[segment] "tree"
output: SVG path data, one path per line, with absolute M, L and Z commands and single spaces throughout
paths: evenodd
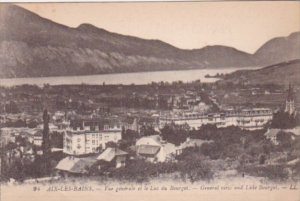
M 5 175 L 9 178 L 13 178 L 17 180 L 21 180 L 22 181 L 25 177 L 24 170 L 24 166 L 21 160 L 15 160 L 12 164 L 8 170 L 7 175 Z
M 191 183 L 201 180 L 209 180 L 213 178 L 213 173 L 209 164 L 205 162 L 204 161 L 204 157 L 196 153 L 195 153 L 188 155 L 182 159 L 179 163 L 179 170 L 183 179 L 185 180 L 188 179 Z
M 153 127 L 154 126 L 144 125 L 143 125 L 140 130 L 140 134 L 141 136 L 145 136 L 156 135 L 157 133 Z
M 117 148 L 118 146 L 118 144 L 112 141 L 110 141 L 106 143 L 106 147 L 109 148 L 107 147 L 113 148 Z
M 165 127 L 161 129 L 161 135 L 163 139 L 178 146 L 179 145 L 185 141 L 186 141 L 187 137 L 189 137 L 189 127 L 188 127 L 185 125 L 177 125 L 174 124 L 170 125 L 165 125 Z
M 287 132 L 280 131 L 277 135 L 277 141 L 279 142 L 279 146 L 282 148 L 286 150 L 286 149 L 290 149 L 292 144 L 292 134 Z
M 5 109 L 6 113 L 11 113 L 15 114 L 20 112 L 18 107 L 16 103 L 17 102 L 11 101 L 9 103 L 5 105 Z
M 134 152 L 133 151 L 130 147 L 130 146 L 135 145 L 136 140 L 138 137 L 138 133 L 135 131 L 128 129 L 125 132 L 123 129 L 122 134 L 122 140 L 119 141 L 119 148 L 131 154 L 132 154 L 136 153 Z
M 128 129 L 126 130 L 122 130 L 122 139 L 127 141 L 134 142 L 136 142 L 134 141 L 138 138 L 138 134 L 137 132 L 133 130 Z
M 264 163 L 265 165 L 266 157 L 263 153 L 261 156 L 260 154 L 259 163 L 259 164 L 263 165 Z
M 51 147 L 62 148 L 63 148 L 63 134 L 57 132 L 53 132 L 52 134 L 51 132 L 50 141 Z
M 272 181 L 283 181 L 289 178 L 289 174 L 285 166 L 286 165 L 275 165 L 257 166 L 251 165 L 249 166 L 244 167 L 240 166 L 237 171 L 244 172 L 249 175 L 257 177 L 263 177 L 267 178 Z
M 288 113 L 283 111 L 279 111 L 273 115 L 273 118 L 271 123 L 271 127 L 274 128 L 286 129 L 293 128 L 300 125 L 300 118 L 298 113 L 297 115 L 291 114 L 291 115 Z
M 49 122 L 50 118 L 47 110 L 45 108 L 43 115 L 43 140 L 42 145 L 43 153 L 45 156 L 49 155 L 50 151 L 50 144 L 49 127 Z
M 12 161 L 13 157 L 13 153 L 16 148 L 17 148 L 17 144 L 16 144 L 13 142 L 8 142 L 8 143 L 4 148 L 5 152 L 3 152 L 3 155 L 6 151 L 8 154 L 8 163 L 10 164 Z
M 209 156 L 211 159 L 216 160 L 214 159 L 219 159 L 221 156 L 223 152 L 223 147 L 218 146 L 215 142 L 211 143 L 203 143 L 200 148 L 201 153 L 206 156 Z
M 51 147 L 50 143 L 49 128 L 49 123 L 50 117 L 47 110 L 45 108 L 43 115 L 43 138 L 42 145 L 44 165 L 43 170 L 44 168 L 46 172 L 50 172 L 50 168 L 49 170 L 50 164 L 50 159 Z
M 15 140 L 16 143 L 20 146 L 26 147 L 24 146 L 26 146 L 28 142 L 26 138 L 21 136 L 17 136 Z

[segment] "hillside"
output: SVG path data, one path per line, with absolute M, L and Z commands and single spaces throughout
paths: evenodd
M 264 66 L 272 64 L 280 63 L 280 62 L 293 60 L 298 59 L 300 58 L 300 32 L 296 32 L 291 34 L 287 37 L 281 37 L 275 38 L 267 42 L 260 48 L 255 52 L 254 56 L 257 63 Z
M 226 75 L 224 79 L 219 81 L 220 83 L 229 82 L 238 83 L 261 84 L 273 84 L 286 85 L 290 82 L 296 85 L 300 86 L 300 60 L 294 60 L 289 62 L 285 62 L 269 66 L 266 67 L 261 69 L 255 70 L 242 70 Z
M 219 46 L 208 46 L 201 49 L 189 50 L 180 49 L 159 40 L 147 40 L 135 37 L 114 33 L 101 29 L 89 24 L 82 24 L 76 28 L 72 28 L 50 21 L 20 7 L 3 3 L 0 7 L 0 78 L 17 77 L 30 77 L 53 76 L 99 74 L 110 73 L 165 70 L 188 69 L 255 66 L 266 63 L 271 64 L 274 63 L 267 54 L 272 46 L 262 47 L 261 51 L 257 52 L 257 58 L 253 55 L 243 52 L 231 47 Z M 290 57 L 281 56 L 282 61 L 290 60 Z M 283 51 L 286 52 L 291 52 L 288 45 Z M 264 58 L 268 58 L 268 61 L 264 62 Z

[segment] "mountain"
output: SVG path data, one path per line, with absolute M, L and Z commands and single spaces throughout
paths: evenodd
M 187 50 L 177 48 L 160 40 L 149 40 L 113 33 L 89 24 L 82 24 L 75 28 L 62 25 L 41 17 L 27 10 L 17 6 L 8 4 L 0 4 L 0 77 L 4 78 L 15 77 L 30 77 L 53 76 L 98 74 L 111 73 L 185 69 L 236 67 L 255 66 L 265 62 L 265 57 L 268 63 L 275 63 L 267 56 L 270 52 L 271 45 L 266 44 L 266 48 L 262 47 L 254 56 L 231 47 L 221 46 L 208 46 L 201 49 Z M 285 51 L 289 52 L 287 46 Z M 285 60 L 283 55 L 281 59 Z
M 228 82 L 237 83 L 260 84 L 271 84 L 286 85 L 290 82 L 296 85 L 300 86 L 300 61 L 299 59 L 297 60 L 290 61 L 288 62 L 284 62 L 268 66 L 260 69 L 254 70 L 240 70 L 227 75 L 225 77 L 223 80 L 217 81 L 220 83 Z
M 258 64 L 263 65 L 273 64 L 291 60 L 299 59 L 300 57 L 300 32 L 296 32 L 291 34 L 287 37 L 281 37 L 275 38 L 267 42 L 260 48 L 255 52 L 254 56 Z

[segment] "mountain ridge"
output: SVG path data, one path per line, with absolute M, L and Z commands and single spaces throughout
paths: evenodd
M 277 37 L 270 40 L 265 43 L 254 53 L 254 57 L 256 58 L 256 62 L 265 65 L 275 64 L 284 61 L 288 61 L 292 60 L 299 59 L 300 51 L 300 32 L 294 32 L 292 33 L 286 37 Z M 289 49 L 289 52 L 285 51 L 285 49 Z
M 84 23 L 74 28 L 59 24 L 42 17 L 23 8 L 13 5 L 0 5 L 0 77 L 34 77 L 53 76 L 78 75 L 150 71 L 165 70 L 192 69 L 234 67 L 258 66 L 266 63 L 270 64 L 272 61 L 265 62 L 265 50 L 251 54 L 244 52 L 232 47 L 218 45 L 208 46 L 198 49 L 181 49 L 157 39 L 146 39 L 114 33 L 87 23 Z
M 292 60 L 287 62 L 283 62 L 264 67 L 259 69 L 251 70 L 240 70 L 229 74 L 225 76 L 223 80 L 217 81 L 220 83 L 224 83 L 229 82 L 239 84 L 254 84 L 252 85 L 261 84 L 275 84 L 279 85 L 286 86 L 290 83 L 294 85 L 300 86 L 300 59 L 295 59 L 297 60 Z

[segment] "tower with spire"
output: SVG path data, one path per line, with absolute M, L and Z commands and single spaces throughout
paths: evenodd
M 295 113 L 295 98 L 293 88 L 291 84 L 292 83 L 289 83 L 289 87 L 287 92 L 287 96 L 285 105 L 285 109 L 284 111 L 289 114 L 291 115 Z

